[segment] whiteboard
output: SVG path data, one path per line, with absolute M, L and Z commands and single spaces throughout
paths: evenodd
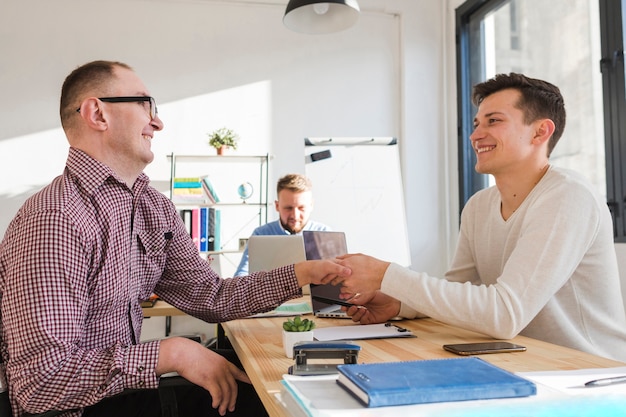
M 394 262 L 404 266 L 410 266 L 410 256 L 398 146 L 395 138 L 353 137 L 355 138 L 305 138 L 305 172 L 313 183 L 314 208 L 312 219 L 329 225 L 333 230 L 345 232 L 349 253 L 364 253 L 386 261 Z

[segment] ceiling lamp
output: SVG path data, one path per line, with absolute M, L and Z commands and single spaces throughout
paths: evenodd
M 287 6 L 283 20 L 284 25 L 290 29 L 297 32 L 312 34 L 318 34 L 336 32 L 346 29 L 353 25 L 357 21 L 360 10 L 356 0 L 290 0 Z

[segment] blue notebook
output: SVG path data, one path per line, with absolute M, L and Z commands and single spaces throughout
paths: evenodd
M 365 364 L 337 365 L 339 373 L 337 382 L 368 407 L 375 407 L 453 401 L 521 397 L 536 395 L 536 387 L 534 383 L 489 363 L 479 358 L 456 358 Z

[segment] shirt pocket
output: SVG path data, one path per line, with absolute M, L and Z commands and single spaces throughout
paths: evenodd
M 161 229 L 157 230 L 145 230 L 137 231 L 137 243 L 136 260 L 135 265 L 139 266 L 137 271 L 143 282 L 155 284 L 161 276 L 165 266 L 167 254 L 167 249 L 171 239 L 167 239 L 168 231 Z
M 139 250 L 148 257 L 154 257 L 165 256 L 165 251 L 170 240 L 165 237 L 172 233 L 164 230 L 143 230 L 137 232 L 137 241 Z

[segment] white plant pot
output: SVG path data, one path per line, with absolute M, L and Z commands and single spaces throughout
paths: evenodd
M 293 347 L 295 343 L 303 341 L 314 341 L 314 331 L 298 332 L 288 332 L 284 330 L 282 331 L 283 345 L 287 358 L 293 358 Z

